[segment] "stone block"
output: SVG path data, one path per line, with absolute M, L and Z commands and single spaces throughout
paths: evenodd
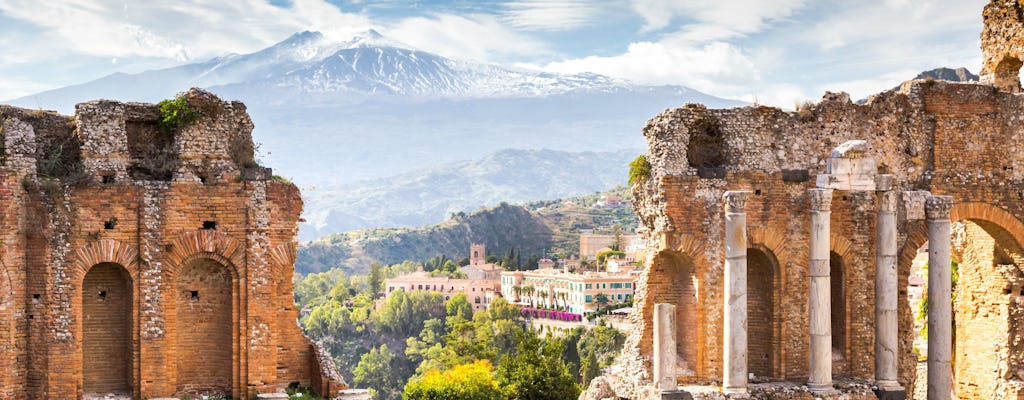
M 899 390 L 895 391 L 893 390 L 889 390 L 875 389 L 874 392 L 879 400 L 906 400 L 907 396 L 905 390 Z
M 693 400 L 693 396 L 689 392 L 680 390 L 673 390 L 669 391 L 662 391 L 660 395 L 660 400 Z

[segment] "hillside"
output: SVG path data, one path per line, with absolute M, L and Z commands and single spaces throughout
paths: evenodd
M 386 264 L 395 264 L 407 260 L 420 262 L 441 255 L 457 260 L 466 257 L 470 243 L 484 243 L 491 254 L 500 255 L 514 248 L 525 258 L 553 254 L 564 256 L 577 253 L 579 244 L 578 234 L 580 229 L 607 229 L 618 223 L 626 233 L 635 230 L 637 225 L 635 214 L 628 208 L 601 208 L 592 206 L 605 196 L 603 192 L 561 200 L 538 201 L 524 205 L 511 205 L 507 203 L 469 213 L 457 213 L 450 219 L 439 224 L 413 228 L 381 229 L 360 230 L 331 235 L 300 246 L 296 263 L 296 271 L 301 274 L 324 271 L 337 267 L 349 273 L 363 273 L 371 262 L 376 261 Z M 611 191 L 625 199 L 629 199 L 627 190 L 621 186 Z

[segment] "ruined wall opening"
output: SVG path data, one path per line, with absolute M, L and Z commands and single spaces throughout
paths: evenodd
M 846 359 L 846 301 L 845 268 L 843 260 L 841 256 L 834 252 L 830 252 L 831 311 L 832 350 L 833 354 L 833 358 Z
M 996 65 L 993 72 L 994 73 L 993 82 L 996 86 L 1005 91 L 1017 93 L 1021 91 L 1020 76 L 1020 72 L 1022 65 L 1022 61 L 1015 57 L 1007 55 L 1002 58 Z
M 113 263 L 102 263 L 94 266 L 86 273 L 81 285 L 82 307 L 82 353 L 83 391 L 88 394 L 130 394 L 132 356 L 131 329 L 131 301 L 132 297 L 131 278 L 123 266 Z
M 651 299 L 646 302 L 645 306 L 653 310 L 653 305 L 657 303 L 676 304 L 676 342 L 679 361 L 677 372 L 682 376 L 693 377 L 697 375 L 698 363 L 699 330 L 702 328 L 698 320 L 697 294 L 698 286 L 694 264 L 691 258 L 683 253 L 672 251 L 663 251 L 656 256 L 652 265 L 651 275 L 659 278 L 649 280 L 648 289 L 651 294 Z
M 176 279 L 176 324 L 178 328 L 176 339 L 177 390 L 179 395 L 200 396 L 232 396 L 233 316 L 233 281 L 231 271 L 219 262 L 206 258 L 200 258 L 185 265 L 178 271 Z
M 1024 280 L 1020 267 L 1024 261 L 1024 252 L 1010 233 L 994 223 L 980 220 L 964 220 L 953 224 L 953 249 L 961 262 L 952 264 L 954 343 L 953 366 L 956 392 L 960 398 L 1016 398 L 1024 393 L 1024 359 L 1021 329 L 1024 324 L 1022 287 Z
M 177 152 L 174 145 L 175 136 L 174 132 L 161 129 L 155 121 L 125 121 L 128 150 L 132 160 L 128 172 L 134 179 L 145 180 L 151 180 L 170 181 L 178 165 Z
M 703 178 L 725 178 L 724 166 L 727 160 L 726 153 L 726 144 L 720 128 L 718 119 L 712 115 L 704 113 L 690 125 L 690 135 L 687 147 L 687 160 L 690 167 L 696 168 L 699 176 Z
M 757 379 L 769 378 L 774 376 L 773 362 L 775 358 L 774 350 L 775 332 L 774 303 L 774 273 L 775 265 L 773 257 L 758 248 L 748 248 L 747 259 L 748 354 L 748 371 Z

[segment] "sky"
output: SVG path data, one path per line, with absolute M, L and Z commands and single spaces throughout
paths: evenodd
M 683 85 L 718 96 L 789 108 L 806 100 L 818 101 L 825 91 L 847 91 L 855 100 L 892 87 L 922 71 L 938 67 L 966 67 L 976 74 L 981 65 L 980 41 L 982 0 L 400 0 L 210 0 L 142 1 L 74 0 L 0 0 L 0 99 L 9 99 L 94 79 L 116 72 L 133 73 L 205 60 L 230 53 L 249 53 L 269 46 L 299 31 L 314 30 L 341 41 L 372 28 L 392 39 L 448 57 L 563 73 L 591 72 L 651 85 Z

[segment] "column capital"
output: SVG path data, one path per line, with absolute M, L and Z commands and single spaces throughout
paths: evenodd
M 833 189 L 813 188 L 808 190 L 808 193 L 810 201 L 811 211 L 830 211 L 831 207 L 832 195 Z
M 953 204 L 953 200 L 952 196 L 929 196 L 925 203 L 925 208 L 926 218 L 929 220 L 948 220 L 951 208 Z
M 897 210 L 898 196 L 896 191 L 890 190 L 885 191 L 881 191 L 877 192 L 877 210 L 883 212 L 894 212 Z
M 751 193 L 749 190 L 735 190 L 733 191 L 726 191 L 723 195 L 723 200 L 725 204 L 725 211 L 728 213 L 745 213 L 745 205 L 748 198 Z

